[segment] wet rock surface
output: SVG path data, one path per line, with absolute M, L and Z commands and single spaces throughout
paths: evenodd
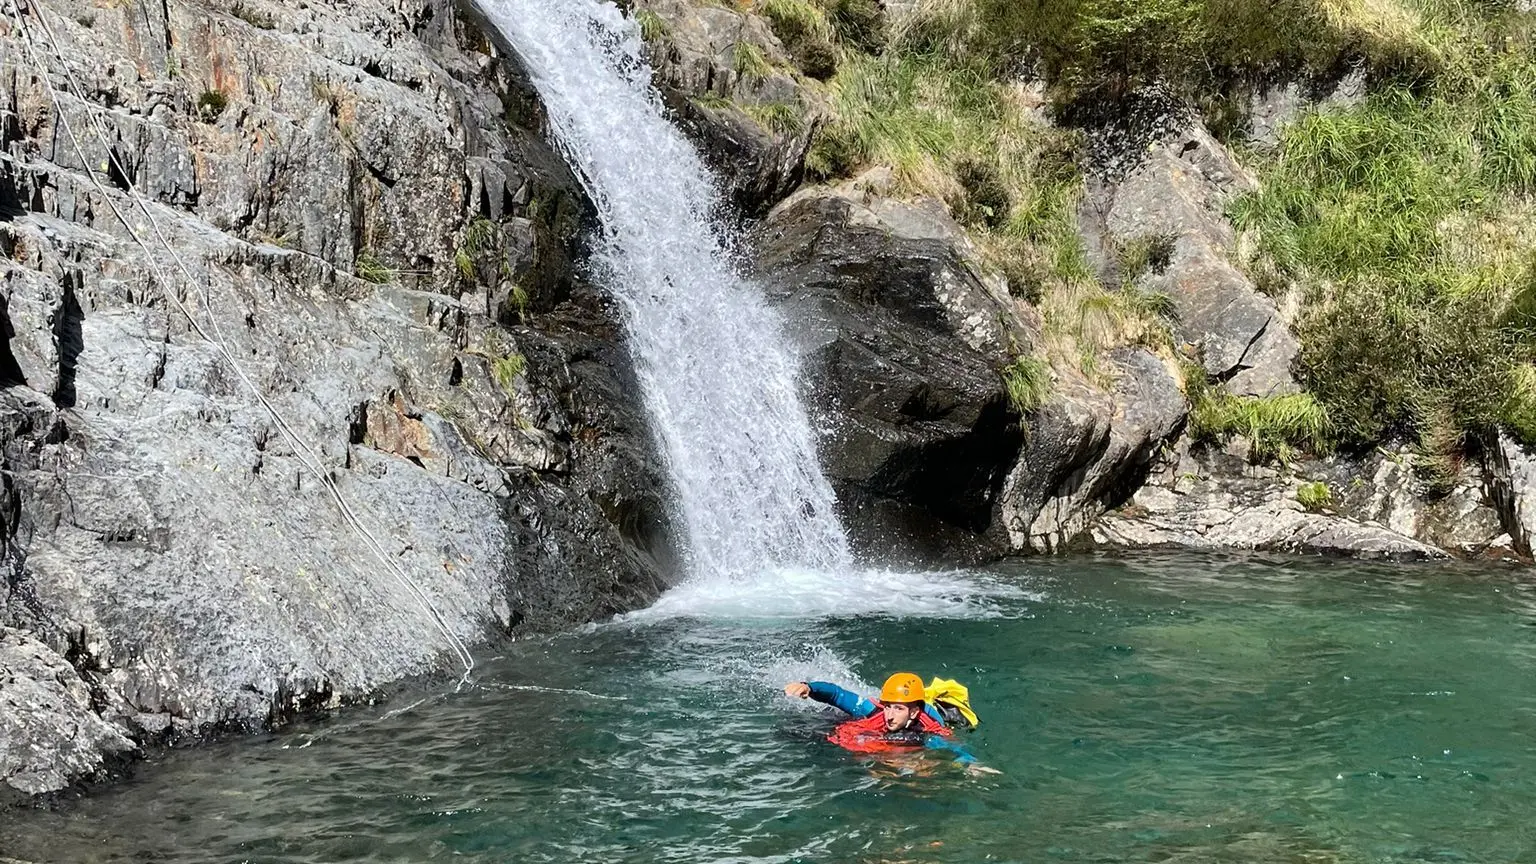
M 860 544 L 889 551 L 892 544 L 913 543 L 925 554 L 973 556 L 990 521 L 996 497 L 1023 440 L 1023 429 L 1008 403 L 999 369 L 1035 338 L 1012 300 L 978 268 L 961 231 L 937 202 L 903 203 L 883 196 L 879 173 L 837 188 L 801 191 L 773 211 L 758 232 L 756 267 L 772 299 L 779 303 L 803 347 L 807 400 L 819 430 L 822 461 Z
M 0 662 L 4 693 L 43 693 L 0 747 L 0 778 L 27 794 L 53 791 L 94 773 L 133 742 L 181 741 L 216 729 L 257 729 L 305 711 L 367 697 L 405 677 L 453 669 L 453 644 L 587 620 L 649 602 L 659 591 L 670 544 L 662 498 L 666 484 L 638 403 L 612 308 L 574 272 L 582 223 L 591 217 L 579 187 L 545 142 L 537 104 L 520 73 L 451 2 L 280 3 L 127 5 L 52 0 L 25 4 L 29 35 L 58 39 L 39 70 L 12 23 L 0 24 L 0 285 L 8 342 L 0 362 L 0 430 L 5 566 L 0 623 L 10 628 Z M 129 213 L 141 246 L 113 212 Z

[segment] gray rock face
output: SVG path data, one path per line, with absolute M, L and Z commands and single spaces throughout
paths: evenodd
M 1342 477 L 1333 484 L 1340 488 L 1339 511 L 1360 520 L 1378 524 L 1454 554 L 1471 556 L 1486 554 L 1503 531 L 1495 502 L 1487 493 L 1482 472 L 1473 468 L 1465 469 L 1448 492 L 1431 500 L 1426 498 L 1423 484 L 1414 476 L 1415 454 L 1404 450 L 1387 455 L 1376 454 L 1356 467 L 1354 476 Z
M 135 747 L 121 728 L 103 721 L 92 709 L 90 688 L 82 681 L 74 667 L 36 639 L 14 629 L 0 627 L 0 801 L 50 792 L 68 786 L 75 778 L 89 775 L 103 769 L 106 758 L 131 751 Z
M 868 177 L 837 190 L 815 189 L 795 194 L 771 213 L 756 238 L 758 274 L 804 341 L 806 398 L 824 435 L 821 444 L 822 464 L 836 487 L 855 536 L 875 550 L 908 538 L 931 553 L 940 550 L 961 554 L 989 524 L 997 492 L 1022 440 L 1022 430 L 1008 404 L 999 369 L 1035 339 L 1002 287 L 983 280 L 959 228 L 936 202 L 910 206 L 879 195 L 879 177 Z
M 1536 534 L 1536 456 L 1530 449 L 1521 446 L 1504 433 L 1500 433 L 1488 455 L 1488 491 L 1497 505 L 1502 523 L 1513 541 L 1513 548 L 1520 554 L 1529 558 L 1532 554 L 1532 539 Z
M 1222 209 L 1233 196 L 1255 189 L 1255 180 L 1198 122 L 1172 140 L 1156 146 L 1144 162 L 1123 181 L 1086 198 L 1083 224 L 1092 244 L 1106 251 L 1148 237 L 1172 238 L 1173 252 L 1166 268 L 1143 277 L 1145 288 L 1169 294 L 1177 309 L 1175 337 L 1197 349 L 1207 373 L 1237 395 L 1266 396 L 1298 391 L 1289 369 L 1300 347 L 1272 303 L 1228 259 L 1236 239 Z
M 1060 386 L 1057 396 L 1031 419 L 1030 431 L 1016 465 L 1006 480 L 1000 500 L 999 517 L 1010 548 L 1017 550 L 1051 551 L 1061 549 L 1085 533 L 1109 505 L 1129 494 L 1140 482 L 1160 447 L 1183 427 L 1187 408 L 1177 380 L 1158 358 L 1142 349 L 1124 350 L 1113 359 L 1120 370 L 1114 390 L 1107 394 L 1080 383 Z
M 83 686 L 99 719 L 55 742 L 29 719 L 0 751 L 0 777 L 31 777 L 23 792 L 48 792 L 96 770 L 127 741 L 173 741 L 218 728 L 255 728 L 374 693 L 404 677 L 453 669 L 453 642 L 589 619 L 645 603 L 659 592 L 670 543 L 661 493 L 665 488 L 611 310 L 570 268 L 587 207 L 576 183 L 543 140 L 538 111 L 518 73 L 446 0 L 333 4 L 245 1 L 235 17 L 220 4 L 110 5 L 54 0 L 26 4 L 34 35 L 45 15 L 63 53 L 42 76 L 11 33 L 0 35 L 0 282 L 7 350 L 0 353 L 0 523 L 6 547 L 0 624 L 26 631 L 79 672 L 41 683 L 64 712 Z M 0 680 L 40 682 L 39 652 L 0 651 Z M 113 214 L 114 205 L 144 234 L 146 251 Z M 36 753 L 60 753 L 50 770 L 29 762 Z M 82 140 L 83 158 L 61 126 L 66 117 Z M 64 92 L 62 118 L 44 82 Z M 81 80 L 82 103 L 64 71 Z
M 1427 501 L 1412 474 L 1411 455 L 1400 453 L 1354 461 L 1339 458 L 1301 463 L 1294 472 L 1249 464 L 1238 453 L 1202 450 L 1193 453 L 1186 438 L 1124 508 L 1107 516 L 1093 528 L 1092 537 L 1099 544 L 1140 548 L 1164 546 L 1217 549 L 1258 549 L 1367 557 L 1442 558 L 1449 554 L 1476 555 L 1497 550 L 1500 528 L 1495 510 L 1482 494 L 1480 478 L 1469 470 L 1449 496 Z M 1303 483 L 1325 483 L 1332 499 L 1317 512 L 1309 512 L 1297 499 Z

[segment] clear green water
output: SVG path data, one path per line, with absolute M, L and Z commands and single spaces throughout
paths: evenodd
M 157 758 L 129 782 L 49 812 L 0 813 L 0 854 L 35 861 L 314 862 L 828 861 L 879 862 L 1536 862 L 1536 585 L 1520 582 L 1530 571 L 1365 565 L 1314 560 L 1159 558 L 1022 561 L 972 578 L 985 596 L 962 604 L 948 588 L 911 576 L 911 610 L 824 618 L 679 617 L 609 625 L 520 645 L 482 666 L 480 689 L 300 730 Z M 971 685 L 984 726 L 969 743 L 1002 777 L 972 777 L 939 759 L 875 760 L 843 753 L 821 740 L 832 715 L 779 694 L 783 681 L 807 676 L 873 682 L 898 668 L 957 677 Z M 823 584 L 776 606 L 764 598 L 680 605 L 713 616 L 805 607 L 817 590 L 829 606 L 863 607 Z

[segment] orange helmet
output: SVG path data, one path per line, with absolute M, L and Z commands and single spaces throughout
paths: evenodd
M 925 700 L 925 690 L 922 680 L 917 675 L 907 672 L 902 672 L 891 675 L 885 682 L 881 690 L 880 699 L 883 702 L 906 703 L 921 702 Z

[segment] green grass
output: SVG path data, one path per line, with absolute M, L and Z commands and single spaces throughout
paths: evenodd
M 1120 275 L 1122 289 L 1132 289 L 1140 278 L 1149 273 L 1161 273 L 1169 266 L 1174 251 L 1175 237 L 1170 234 L 1154 234 L 1135 238 L 1119 245 L 1115 252 L 1116 265 Z
M 1335 445 L 1334 431 L 1326 409 L 1312 394 L 1304 393 L 1260 398 L 1235 396 L 1218 390 L 1206 383 L 1204 371 L 1197 368 L 1186 369 L 1186 390 L 1191 401 L 1190 432 L 1196 440 L 1219 442 L 1241 435 L 1250 442 L 1252 458 L 1257 461 L 1276 460 L 1287 463 L 1300 451 L 1321 455 L 1331 452 Z
M 1518 439 L 1528 442 L 1536 441 L 1536 367 L 1528 363 L 1522 363 L 1515 366 L 1510 373 L 1511 381 L 1501 413 L 1501 420 Z
M 776 134 L 783 135 L 791 135 L 798 134 L 804 130 L 806 121 L 801 106 L 785 102 L 772 102 L 770 103 L 748 104 L 740 106 L 745 113 L 758 123 Z
M 1027 416 L 1043 405 L 1049 397 L 1053 389 L 1054 383 L 1049 363 L 1038 357 L 1019 357 L 1001 372 L 1010 407 L 1021 416 Z
M 821 6 L 810 0 L 762 0 L 756 7 L 756 11 L 765 17 L 776 35 L 802 71 L 811 78 L 822 80 L 829 78 L 836 72 L 838 65 L 838 53 L 835 45 L 836 31 L 830 18 Z
M 1077 134 L 1041 122 L 1031 112 L 1028 94 L 996 73 L 986 55 L 973 49 L 985 32 L 971 0 L 946 0 L 925 5 L 920 13 L 889 33 L 884 51 L 876 55 L 847 49 L 826 91 L 827 118 L 813 142 L 806 166 L 813 179 L 847 178 L 875 165 L 891 167 L 897 196 L 938 198 L 969 231 L 987 265 L 1007 278 L 1011 293 L 1039 306 L 1047 328 L 1046 352 L 1053 361 L 1077 367 L 1106 384 L 1114 370 L 1100 359 L 1107 350 L 1126 344 L 1166 345 L 1168 298 L 1140 291 L 1108 291 L 1091 267 L 1077 226 L 1076 209 L 1083 190 Z M 1154 259 L 1157 243 L 1149 241 L 1143 257 Z
M 1298 502 L 1307 512 L 1319 513 L 1334 506 L 1335 502 L 1330 489 L 1326 482 L 1319 481 L 1301 483 L 1296 490 L 1296 497 Z
M 737 74 L 747 81 L 761 81 L 774 73 L 774 67 L 762 49 L 753 43 L 740 41 L 733 46 L 733 66 Z
M 972 40 L 972 50 L 986 54 L 999 71 L 1035 60 L 1050 82 L 1057 104 L 1092 105 L 1124 96 L 1154 82 L 1170 85 L 1195 102 L 1221 95 L 1230 82 L 1329 72 L 1356 58 L 1364 58 L 1375 73 L 1419 80 L 1436 75 L 1455 60 L 1446 43 L 1448 22 L 1464 19 L 1470 3 L 1459 0 L 1106 0 L 975 0 L 972 11 L 978 36 Z
M 1536 193 L 1536 64 L 1527 43 L 1487 46 L 1478 30 L 1464 35 L 1454 66 L 1425 87 L 1386 86 L 1358 107 L 1314 113 L 1289 129 L 1275 158 L 1261 165 L 1264 190 L 1235 204 L 1234 222 L 1256 239 L 1257 267 L 1275 289 L 1298 291 L 1304 303 L 1296 326 L 1303 348 L 1298 367 L 1299 378 L 1325 404 L 1343 442 L 1370 443 L 1396 433 L 1417 437 L 1434 482 L 1448 477 L 1467 438 L 1503 424 L 1525 441 L 1536 443 L 1527 367 L 1536 357 L 1536 225 L 1531 194 Z
M 364 250 L 357 255 L 354 265 L 354 274 L 359 278 L 367 282 L 375 284 L 384 284 L 394 281 L 397 276 L 397 272 L 379 261 L 371 250 Z
M 496 358 L 492 363 L 492 373 L 497 382 L 509 396 L 515 395 L 515 380 L 526 371 L 526 359 L 522 354 L 512 353 Z
M 640 29 L 642 39 L 649 43 L 654 43 L 665 39 L 669 33 L 669 29 L 665 21 L 653 11 L 648 9 L 641 9 L 635 15 L 635 19 Z
M 823 8 L 810 0 L 762 0 L 755 9 L 768 20 L 776 35 L 786 44 L 807 37 L 819 39 L 830 42 L 836 33 Z
M 467 226 L 462 240 L 455 250 L 454 263 L 461 277 L 467 282 L 474 282 L 476 278 L 476 259 L 487 251 L 499 250 L 501 241 L 499 225 L 484 217 L 475 217 Z

